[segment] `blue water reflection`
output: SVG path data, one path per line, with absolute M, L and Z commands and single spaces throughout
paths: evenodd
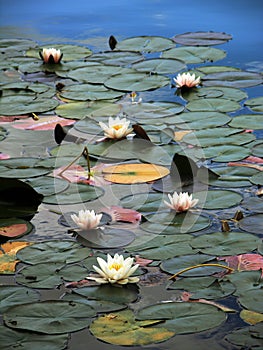
M 43 2 L 32 0 L 0 0 L 0 7 L 1 37 L 10 37 L 14 34 L 13 27 L 18 27 L 20 36 L 31 37 L 36 40 L 44 40 L 52 38 L 63 40 L 85 41 L 85 39 L 93 37 L 107 37 L 112 34 L 119 39 L 130 36 L 141 35 L 159 35 L 169 37 L 181 33 L 191 31 L 223 31 L 233 35 L 233 41 L 223 46 L 226 50 L 230 44 L 231 48 L 228 53 L 228 63 L 242 66 L 261 59 L 263 51 L 263 23 L 262 19 L 263 11 L 263 0 L 204 0 L 200 1 L 192 0 L 185 1 L 173 0 L 135 0 L 131 1 L 119 0 L 101 0 L 93 1 L 89 0 L 61 1 L 55 1 L 47 0 Z

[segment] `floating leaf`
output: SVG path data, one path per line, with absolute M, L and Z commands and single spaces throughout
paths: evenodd
M 245 114 L 243 115 L 239 115 L 233 118 L 231 122 L 228 124 L 232 127 L 237 127 L 247 129 L 259 130 L 262 129 L 262 125 L 263 115 L 261 114 Z
M 36 243 L 20 252 L 19 253 L 18 258 L 24 262 L 30 264 L 34 264 L 45 263 L 48 259 L 49 263 L 54 263 L 54 262 L 63 264 L 67 263 L 71 263 L 80 261 L 88 257 L 91 251 L 87 248 L 84 248 L 77 243 L 73 241 L 68 240 L 59 241 L 61 240 L 50 240 L 52 241 L 47 241 Z
M 131 64 L 135 63 L 144 59 L 143 55 L 137 52 L 129 51 L 119 51 L 116 50 L 112 51 L 106 51 L 97 53 L 93 53 L 88 59 L 88 61 L 93 61 L 97 63 L 99 62 L 102 63 L 110 65 L 119 66 L 128 66 Z
M 199 303 L 183 302 L 168 302 L 149 306 L 139 310 L 137 313 L 136 318 L 140 320 L 159 319 L 164 319 L 162 326 L 166 328 L 174 331 L 178 334 L 185 334 L 194 332 L 198 332 L 216 327 L 225 321 L 226 318 L 225 313 L 212 306 Z
M 202 63 L 207 61 L 214 62 L 222 59 L 226 56 L 226 52 L 222 50 L 208 47 L 204 47 L 200 46 L 199 47 L 191 46 L 186 46 L 184 47 L 174 48 L 164 51 L 162 55 L 163 58 L 175 58 L 183 61 L 187 64 L 191 64 Z
M 180 45 L 204 46 L 208 46 L 222 44 L 232 39 L 232 36 L 228 34 L 220 32 L 212 32 L 214 31 L 204 32 L 201 31 L 197 32 L 188 32 L 183 34 L 175 35 L 172 39 L 177 43 L 182 44 Z
M 213 161 L 218 162 L 228 162 L 240 160 L 245 158 L 250 155 L 250 151 L 249 148 L 242 146 L 223 144 L 220 145 L 207 147 L 202 149 L 203 155 L 202 153 L 202 158 L 204 157 L 207 159 L 213 159 Z
M 40 334 L 29 332 L 18 332 L 11 329 L 7 327 L 0 325 L 0 342 L 3 350 L 8 350 L 19 346 L 20 350 L 33 350 L 37 349 L 46 350 L 63 350 L 67 344 L 68 340 L 68 334 L 56 335 L 52 335 Z
M 15 305 L 25 304 L 26 303 L 34 301 L 38 301 L 40 299 L 40 295 L 37 291 L 27 288 L 19 286 L 4 285 L 0 285 L 0 306 L 1 314 L 7 310 L 9 308 Z
M 69 185 L 67 181 L 49 176 L 42 176 L 44 177 L 39 177 L 31 179 L 25 180 L 26 183 L 33 187 L 36 191 L 44 196 L 48 196 L 53 195 L 56 193 L 59 193 L 65 190 L 66 190 Z
M 231 343 L 232 344 L 244 347 L 244 346 L 254 350 L 255 349 L 260 349 L 261 346 L 262 348 L 263 330 L 263 326 L 262 322 L 258 324 L 253 326 L 248 327 L 244 327 L 240 329 L 235 330 L 225 336 L 225 339 Z
M 71 183 L 67 189 L 57 194 L 51 195 L 43 199 L 43 203 L 52 204 L 73 204 L 86 202 L 94 200 L 98 198 L 103 195 L 104 191 L 102 188 L 96 187 L 90 185 L 82 184 L 77 184 Z
M 144 61 L 137 63 L 133 64 L 133 68 L 139 71 L 143 72 L 147 72 L 159 74 L 173 74 L 187 68 L 183 61 L 181 61 L 174 59 L 154 58 L 152 59 L 144 60 Z
M 256 312 L 248 310 L 241 310 L 240 315 L 241 318 L 247 323 L 253 325 L 258 323 L 263 322 L 263 314 L 261 313 Z
M 206 98 L 208 99 L 204 99 L 194 100 L 188 103 L 186 106 L 187 109 L 193 112 L 202 111 L 228 112 L 232 112 L 239 109 L 240 107 L 239 103 L 236 102 L 228 99 L 220 98 Z
M 133 37 L 125 39 L 117 43 L 116 48 L 117 50 L 126 51 L 135 51 L 145 53 L 155 52 L 162 51 L 175 46 L 174 42 L 170 39 L 164 38 L 165 37 L 153 36 L 139 36 L 137 37 Z
M 0 236 L 8 237 L 11 238 L 15 238 L 20 237 L 32 231 L 33 227 L 33 225 L 29 222 L 21 219 L 17 219 L 11 218 L 9 219 L 0 219 Z
M 196 249 L 205 254 L 218 255 L 230 255 L 246 253 L 248 251 L 252 251 L 256 249 L 259 243 L 259 239 L 254 235 L 240 232 L 219 232 L 215 233 L 207 234 L 197 237 L 193 238 L 190 243 L 193 248 Z
M 109 88 L 119 91 L 143 91 L 152 90 L 166 86 L 170 83 L 170 79 L 164 76 L 156 74 L 151 75 L 144 73 L 138 72 L 134 71 L 136 72 L 132 72 L 124 74 L 117 74 L 111 77 L 105 81 L 104 85 Z
M 263 97 L 258 97 L 250 99 L 245 102 L 245 106 L 248 106 L 252 111 L 257 112 L 263 112 Z
M 167 168 L 153 164 L 131 164 L 123 164 L 106 167 L 102 171 L 106 180 L 116 183 L 129 184 L 140 183 L 152 181 L 163 177 L 169 174 L 170 171 Z
M 223 209 L 227 207 L 231 207 L 237 205 L 241 202 L 242 198 L 242 196 L 238 193 L 233 191 L 227 190 L 211 190 L 207 191 L 199 192 L 195 193 L 195 198 L 196 198 L 200 199 L 197 205 L 202 207 L 206 209 Z
M 252 290 L 247 291 L 244 293 L 239 294 L 238 299 L 239 303 L 244 307 L 247 309 L 257 312 L 263 313 L 263 307 L 262 303 L 263 295 L 263 289 L 256 289 Z
M 1 245 L 0 256 L 0 273 L 5 274 L 13 274 L 15 271 L 16 265 L 19 261 L 17 257 L 17 252 L 21 249 L 31 244 L 31 243 L 27 242 L 23 242 L 17 241 L 19 242 L 8 242 Z
M 82 303 L 73 303 L 61 301 L 44 301 L 42 302 L 38 302 L 15 306 L 4 313 L 4 323 L 9 327 L 15 329 L 20 329 L 29 330 L 35 332 L 50 334 L 58 334 L 72 332 L 83 329 L 88 326 L 90 322 L 89 318 L 96 314 L 95 310 L 89 306 Z
M 250 215 L 245 217 L 238 222 L 238 226 L 243 230 L 247 232 L 258 234 L 262 234 L 262 228 L 261 226 L 263 218 L 263 214 L 259 213 L 260 214 Z
M 108 343 L 116 345 L 144 345 L 161 342 L 171 338 L 175 334 L 172 330 L 170 331 L 163 327 L 159 328 L 149 327 L 159 323 L 159 320 L 141 321 L 136 321 L 133 312 L 130 310 L 126 310 L 114 314 L 104 315 L 93 321 L 90 327 L 90 330 L 93 335 L 99 339 Z
M 204 86 L 220 86 L 240 88 L 249 87 L 261 84 L 263 80 L 262 76 L 258 73 L 243 71 L 223 71 L 221 72 L 208 74 L 204 77 L 202 77 L 202 82 Z

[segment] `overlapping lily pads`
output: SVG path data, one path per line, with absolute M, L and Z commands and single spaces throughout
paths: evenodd
M 134 37 L 128 38 L 118 42 L 116 46 L 116 49 L 122 51 L 132 51 L 146 53 L 162 51 L 175 46 L 174 42 L 170 39 L 164 37 L 156 36 L 137 36 L 139 37 Z

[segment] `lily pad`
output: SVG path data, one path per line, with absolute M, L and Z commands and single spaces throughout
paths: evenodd
M 231 207 L 239 204 L 241 201 L 243 197 L 238 193 L 233 191 L 227 190 L 211 190 L 207 191 L 197 192 L 195 194 L 195 198 L 199 199 L 197 206 L 202 207 L 206 209 L 223 209 Z
M 68 334 L 55 335 L 39 334 L 28 332 L 22 331 L 24 332 L 15 331 L 7 327 L 0 325 L 0 339 L 2 350 L 8 350 L 19 346 L 20 350 L 33 350 L 37 349 L 46 350 L 63 350 L 67 344 L 68 340 Z
M 187 101 L 198 100 L 201 98 L 222 98 L 232 100 L 238 102 L 246 98 L 247 98 L 247 93 L 239 89 L 230 87 L 214 86 L 210 86 L 212 87 L 205 87 L 199 88 L 189 89 L 189 91 L 183 91 L 181 92 L 184 99 L 189 100 Z
M 204 99 L 194 100 L 190 102 L 186 105 L 187 109 L 192 112 L 204 111 L 221 112 L 232 112 L 237 110 L 240 109 L 240 105 L 236 102 L 228 99 L 222 98 L 208 98 Z
M 193 46 L 183 46 L 185 47 L 173 48 L 165 51 L 162 55 L 163 58 L 175 58 L 183 61 L 187 64 L 194 64 L 208 62 L 206 61 L 213 62 L 225 58 L 226 54 L 226 52 L 222 50 L 208 47 L 201 46 L 197 47 Z
M 154 36 L 140 36 L 136 37 L 133 37 L 125 39 L 117 43 L 116 48 L 117 50 L 124 51 L 132 51 L 145 53 L 156 52 L 162 51 L 175 46 L 174 42 L 170 39 L 164 37 Z
M 262 322 L 258 324 L 253 326 L 248 327 L 244 327 L 240 329 L 235 330 L 227 335 L 226 335 L 225 339 L 231 343 L 232 344 L 243 347 L 248 347 L 251 349 L 259 349 L 262 345 L 263 323 L 262 325 Z
M 262 226 L 263 214 L 259 213 L 260 214 L 250 215 L 245 217 L 238 222 L 238 226 L 243 230 L 250 233 L 258 234 L 262 234 Z
M 164 76 L 157 74 L 150 75 L 145 73 L 138 72 L 134 71 L 136 72 L 131 72 L 123 74 L 117 74 L 111 77 L 105 81 L 104 85 L 108 88 L 119 91 L 125 91 L 129 92 L 134 91 L 138 91 L 136 92 L 143 91 L 152 90 L 166 86 L 170 83 L 170 79 Z
M 230 126 L 235 128 L 236 127 L 247 129 L 260 130 L 262 129 L 263 114 L 244 114 L 234 117 L 232 120 L 229 124 Z
M 229 87 L 242 88 L 254 86 L 261 84 L 263 80 L 262 76 L 258 73 L 243 71 L 225 71 L 221 72 L 208 74 L 204 77 L 202 77 L 202 82 L 204 86 L 220 86 Z
M 22 219 L 8 218 L 10 219 L 0 219 L 0 237 L 2 236 L 10 238 L 17 238 L 27 234 L 32 231 L 33 227 L 33 225 L 29 222 Z
M 137 313 L 136 318 L 140 320 L 163 319 L 162 327 L 175 331 L 178 334 L 184 334 L 198 332 L 216 327 L 225 321 L 226 317 L 225 313 L 213 306 L 199 303 L 183 302 L 170 302 L 160 304 L 152 305 L 139 310 Z
M 82 303 L 72 303 L 64 301 L 45 301 L 41 302 L 37 302 L 16 306 L 7 310 L 4 314 L 4 323 L 9 327 L 13 329 L 19 329 L 48 334 L 59 334 L 77 331 L 82 329 L 88 326 L 90 322 L 90 318 L 96 314 L 95 310 L 89 306 Z
M 197 31 L 199 32 L 189 32 L 182 34 L 175 35 L 172 39 L 177 43 L 183 45 L 202 46 L 206 46 L 217 45 L 222 44 L 232 39 L 232 36 L 228 34 L 221 32 L 215 32 L 211 31 L 207 32 L 201 31 Z
M 49 195 L 51 196 L 44 197 L 43 202 L 43 203 L 52 204 L 73 204 L 86 202 L 94 200 L 98 198 L 103 195 L 104 191 L 102 188 L 97 187 L 79 183 L 81 184 L 70 183 L 69 187 L 65 190 L 57 194 Z
M 193 248 L 196 249 L 205 254 L 217 255 L 223 255 L 221 256 L 240 254 L 255 250 L 260 242 L 258 238 L 254 235 L 240 232 L 218 232 L 216 233 L 207 234 L 197 237 L 195 237 L 190 243 Z
M 144 345 L 161 342 L 171 338 L 175 334 L 172 330 L 170 331 L 163 327 L 159 328 L 150 327 L 160 322 L 158 320 L 142 321 L 136 321 L 133 312 L 130 310 L 126 310 L 118 313 L 108 315 L 104 315 L 93 321 L 90 327 L 90 330 L 93 335 L 99 339 L 108 343 L 116 345 Z
M 88 59 L 89 62 L 98 62 L 110 65 L 119 66 L 127 66 L 131 64 L 135 63 L 144 59 L 143 55 L 139 53 L 131 51 L 119 51 L 113 50 L 115 51 L 106 51 L 97 53 L 93 53 Z
M 219 162 L 229 162 L 241 160 L 249 156 L 250 152 L 249 148 L 242 146 L 221 144 L 221 145 L 207 147 L 202 149 L 202 156 L 208 159 L 210 158 L 214 160 L 212 161 Z
M 154 58 L 153 59 L 149 59 L 138 63 L 133 64 L 132 67 L 133 68 L 141 72 L 147 72 L 159 74 L 173 74 L 187 68 L 183 61 L 178 60 L 174 59 Z
M 42 194 L 44 196 L 48 196 L 53 195 L 56 193 L 62 192 L 62 191 L 66 190 L 69 185 L 67 181 L 49 176 L 42 176 L 44 177 L 39 177 L 32 179 L 25 180 L 25 182 L 34 188 L 37 192 Z
M 86 258 L 90 254 L 91 250 L 87 248 L 84 248 L 79 244 L 73 241 L 68 240 L 59 241 L 55 240 L 51 240 L 33 244 L 32 246 L 26 248 L 19 252 L 18 258 L 24 262 L 30 264 L 34 264 L 45 263 L 48 259 L 49 263 L 71 263 L 80 261 Z
M 191 112 L 183 113 L 179 114 L 175 123 L 176 127 L 180 129 L 188 130 L 192 130 L 192 129 L 196 130 L 213 128 L 227 124 L 231 121 L 231 119 L 227 114 L 219 112 L 218 112 L 199 111 L 201 112 Z
M 241 305 L 247 309 L 250 310 L 258 312 L 263 313 L 263 307 L 262 303 L 263 293 L 263 289 L 256 289 L 247 291 L 243 294 L 241 294 L 238 296 L 238 300 Z
M 257 112 L 263 112 L 263 97 L 256 97 L 258 98 L 253 98 L 248 100 L 245 102 L 245 106 L 248 106 L 252 111 Z
M 40 293 L 36 291 L 31 289 L 19 286 L 4 285 L 0 285 L 0 310 L 2 315 L 8 308 L 9 308 L 15 305 L 18 305 L 30 302 L 39 301 L 40 297 Z
M 14 274 L 15 272 L 16 266 L 19 261 L 17 257 L 17 252 L 27 246 L 31 244 L 32 243 L 20 241 L 15 241 L 13 242 L 7 242 L 1 245 L 0 256 L 0 273 L 3 274 Z
M 55 111 L 59 115 L 64 118 L 70 118 L 74 117 L 74 119 L 83 119 L 87 117 L 94 117 L 94 118 L 102 116 L 114 116 L 120 112 L 122 108 L 118 104 L 114 104 L 109 102 L 95 101 L 90 102 L 74 102 L 66 104 L 63 104 L 57 107 Z

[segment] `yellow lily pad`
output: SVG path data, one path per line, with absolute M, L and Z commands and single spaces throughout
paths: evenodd
M 243 309 L 240 313 L 240 317 L 246 322 L 252 325 L 262 322 L 263 322 L 263 314 L 261 313 Z
M 132 345 L 145 345 L 164 341 L 175 335 L 174 331 L 170 331 L 163 327 L 154 328 L 149 326 L 160 323 L 160 320 L 150 320 L 136 321 L 133 312 L 130 310 L 126 310 L 118 313 L 104 315 L 93 321 L 90 327 L 90 330 L 94 336 L 101 340 L 111 344 L 127 346 Z
M 28 242 L 24 242 L 20 241 L 18 242 L 8 242 L 4 244 L 1 245 L 0 249 L 0 273 L 3 274 L 13 274 L 15 271 L 16 264 L 20 261 L 16 258 L 16 253 L 21 249 L 33 243 Z
M 169 169 L 165 167 L 153 164 L 122 164 L 106 167 L 103 171 L 103 175 L 106 180 L 111 182 L 125 184 L 142 183 L 156 180 L 162 178 L 170 173 Z

